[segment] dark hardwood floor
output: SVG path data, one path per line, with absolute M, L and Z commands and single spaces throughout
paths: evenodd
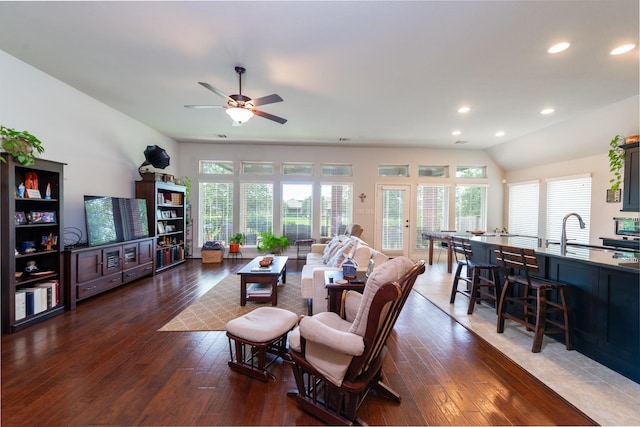
M 230 371 L 227 366 L 228 342 L 224 332 L 160 332 L 156 331 L 223 277 L 238 270 L 243 263 L 225 260 L 224 264 L 201 264 L 199 260 L 190 260 L 186 264 L 79 303 L 77 309 L 17 333 L 2 336 L 1 421 L 3 426 L 182 425 L 320 425 L 317 420 L 299 409 L 285 394 L 295 386 L 290 367 L 285 362 L 272 366 L 279 381 L 264 383 Z M 397 405 L 373 395 L 368 396 L 359 413 L 360 418 L 372 425 L 592 425 L 593 421 L 574 408 L 537 380 L 457 323 L 414 291 L 406 304 L 388 344 L 389 350 L 384 366 L 387 382 L 402 395 L 402 403 Z M 290 274 L 301 269 L 301 261 L 290 261 L 288 268 Z

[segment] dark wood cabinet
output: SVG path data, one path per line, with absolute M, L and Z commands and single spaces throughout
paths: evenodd
M 12 156 L 2 153 L 5 162 L 0 162 L 1 186 L 0 195 L 1 237 L 2 235 L 1 258 L 2 331 L 6 333 L 11 333 L 64 312 L 64 288 L 61 282 L 64 276 L 62 259 L 63 243 L 63 170 L 64 164 L 40 159 L 36 159 L 35 164 L 28 167 L 16 162 Z M 31 193 L 19 194 L 18 188 L 22 185 L 26 187 L 35 186 Z
M 155 266 L 157 272 L 185 262 L 186 229 L 186 222 L 187 212 L 185 204 L 185 196 L 186 188 L 180 185 L 151 180 L 143 180 L 135 182 L 136 190 L 136 197 L 147 201 L 147 211 L 150 236 L 155 236 Z
M 622 211 L 636 212 L 640 212 L 640 162 L 639 158 L 640 154 L 639 143 L 635 143 L 631 144 L 627 144 L 622 146 L 625 150 L 624 182 L 623 189 L 623 206 Z
M 74 249 L 66 252 L 66 270 L 68 274 L 66 279 L 68 299 L 67 304 L 71 310 L 75 308 L 78 301 L 85 299 L 130 282 L 137 279 L 154 273 L 153 265 L 153 254 L 154 238 L 147 238 L 134 241 L 94 247 L 89 247 Z

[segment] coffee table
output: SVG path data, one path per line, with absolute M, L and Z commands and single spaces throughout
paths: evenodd
M 286 283 L 286 268 L 287 256 L 275 256 L 271 265 L 268 268 L 260 267 L 259 262 L 264 256 L 258 256 L 243 267 L 237 274 L 241 276 L 241 306 L 245 306 L 247 301 L 258 301 L 262 302 L 271 300 L 272 306 L 277 306 L 277 287 L 280 277 L 283 284 Z M 262 292 L 255 294 L 247 295 L 247 284 L 266 284 L 271 286 L 270 292 Z

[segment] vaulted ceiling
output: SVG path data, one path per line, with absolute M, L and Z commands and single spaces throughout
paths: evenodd
M 0 49 L 178 141 L 238 141 L 319 145 L 351 144 L 368 146 L 457 147 L 455 141 L 465 141 L 464 148 L 483 150 L 639 94 L 637 0 L 552 1 L 359 1 L 37 2 L 0 2 Z M 288 119 L 284 125 L 256 116 L 242 126 L 234 126 L 222 109 L 186 109 L 185 104 L 226 104 L 223 98 L 197 84 L 205 81 L 228 95 L 238 93 L 237 64 L 247 69 L 242 81 L 242 94 L 255 98 L 278 93 L 285 101 L 261 106 L 261 110 Z M 610 49 L 625 43 L 637 44 L 630 53 L 611 56 Z M 546 49 L 559 41 L 570 41 L 570 49 L 550 55 Z M 540 110 L 551 106 L 555 113 L 541 116 Z M 467 105 L 472 110 L 460 114 L 457 108 Z

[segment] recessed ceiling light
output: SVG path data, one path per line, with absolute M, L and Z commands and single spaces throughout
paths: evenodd
M 630 51 L 636 46 L 633 44 L 626 44 L 616 48 L 611 51 L 610 52 L 611 55 L 617 55 L 625 53 Z
M 468 106 L 464 106 L 460 107 L 457 111 L 460 113 L 466 113 L 470 111 L 470 107 Z
M 563 51 L 569 48 L 571 44 L 568 42 L 562 42 L 554 45 L 550 47 L 547 51 L 549 53 L 558 53 Z
M 461 133 L 461 131 L 459 130 L 454 130 L 451 134 L 454 136 L 460 135 Z
M 497 131 L 495 134 L 496 137 L 501 137 L 505 135 L 505 132 L 503 131 Z
M 546 108 L 542 110 L 541 109 L 540 114 L 547 115 L 552 114 L 555 110 L 552 108 Z

